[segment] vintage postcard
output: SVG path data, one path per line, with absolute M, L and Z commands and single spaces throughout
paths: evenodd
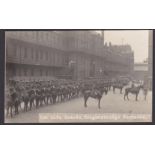
M 52 30 L 44 31 L 38 30 L 31 31 L 27 30 L 19 31 L 5 31 L 5 78 L 5 123 L 79 123 L 130 122 L 152 122 L 152 67 L 153 39 L 153 32 L 150 30 L 66 30 Z

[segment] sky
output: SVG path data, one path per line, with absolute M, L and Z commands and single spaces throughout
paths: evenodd
M 134 60 L 137 64 L 137 62 L 143 62 L 147 57 L 148 59 L 148 30 L 124 30 L 112 31 L 105 30 L 104 33 L 104 38 L 105 42 L 109 43 L 110 41 L 113 44 L 118 45 L 127 44 L 131 45 L 131 47 L 134 52 Z

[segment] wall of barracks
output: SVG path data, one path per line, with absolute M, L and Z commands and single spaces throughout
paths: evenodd
M 14 77 L 23 77 L 34 78 L 51 77 L 67 78 L 78 79 L 82 79 L 90 77 L 101 77 L 105 76 L 126 75 L 132 73 L 134 64 L 134 57 L 133 52 L 130 45 L 122 45 L 118 46 L 104 43 L 104 33 L 98 34 L 93 31 L 9 31 L 5 33 L 6 37 L 6 76 L 8 79 Z

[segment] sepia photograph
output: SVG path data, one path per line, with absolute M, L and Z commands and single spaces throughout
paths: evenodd
M 153 30 L 91 30 L 88 29 L 84 30 L 14 30 L 5 31 L 5 104 L 4 108 L 5 114 L 5 123 L 90 123 L 119 122 L 123 123 L 144 122 L 152 122 L 152 75 L 153 35 Z

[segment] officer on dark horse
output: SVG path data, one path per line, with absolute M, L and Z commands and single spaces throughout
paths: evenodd
M 107 94 L 108 93 L 108 89 L 104 87 L 100 88 L 102 87 L 98 88 L 94 87 L 96 88 L 88 89 L 83 90 L 84 100 L 84 107 L 87 107 L 87 101 L 89 97 L 93 98 L 98 100 L 98 108 L 100 109 L 101 108 L 100 105 L 100 101 L 104 93 Z
M 133 88 L 133 84 L 131 88 L 127 88 L 125 89 L 124 100 L 126 99 L 126 96 L 129 101 L 128 94 L 130 93 L 135 95 L 135 100 L 138 101 L 138 96 L 141 88 L 143 88 L 143 85 L 140 85 L 136 87 L 135 85 Z
M 113 85 L 113 93 L 115 93 L 115 89 L 119 89 L 120 90 L 120 94 L 122 94 L 122 90 L 124 86 L 124 84 L 120 82 L 115 82 Z

